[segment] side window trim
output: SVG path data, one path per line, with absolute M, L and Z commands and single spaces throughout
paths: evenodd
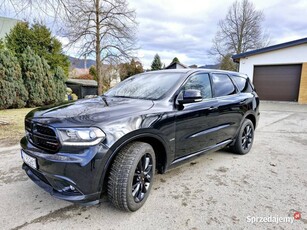
M 239 88 L 239 86 L 237 82 L 236 83 L 235 78 L 240 77 L 242 76 L 236 75 L 232 74 L 234 75 L 228 75 L 231 80 L 233 83 L 236 89 L 237 93 L 238 94 L 242 93 L 241 92 Z
M 240 92 L 237 86 L 233 80 L 230 76 L 231 75 L 227 75 L 232 83 L 235 89 L 236 93 L 235 94 L 231 94 L 233 95 L 237 95 L 241 93 Z M 232 96 L 230 95 L 228 95 L 228 96 Z
M 217 98 L 215 94 L 216 94 L 215 91 L 215 87 L 213 81 L 212 76 L 214 73 L 215 72 L 210 72 L 209 75 L 211 85 L 212 95 L 213 98 Z
M 243 90 L 246 90 L 246 86 L 248 86 L 250 88 L 250 92 L 253 92 L 254 91 L 254 87 L 253 87 L 249 78 L 248 77 L 244 77 L 239 75 L 233 75 L 235 74 L 231 75 L 230 76 L 230 77 L 235 84 L 238 90 L 238 93 L 246 93 L 245 91 L 243 92 Z M 244 79 L 244 87 L 240 86 L 239 81 L 240 83 L 239 79 Z
M 203 98 L 203 101 L 208 101 L 214 99 L 213 88 L 213 83 L 211 77 L 210 72 L 196 72 L 192 74 L 188 77 L 187 77 L 183 83 L 179 88 L 178 93 L 179 93 L 183 90 L 184 86 L 188 83 L 191 78 L 196 76 L 198 75 L 207 74 L 208 76 L 208 77 L 210 84 L 211 94 L 211 98 Z
M 214 98 L 221 98 L 228 97 L 236 95 L 240 93 L 237 86 L 233 80 L 231 78 L 229 74 L 220 72 L 211 72 L 210 74 L 211 82 L 211 86 L 213 89 L 212 94 Z M 221 96 L 216 97 L 215 92 L 215 83 L 214 85 L 213 80 L 212 78 L 214 74 L 225 75 L 229 78 L 233 85 L 236 92 L 237 93 L 233 94 Z
M 215 93 L 214 89 L 213 82 L 212 78 L 211 73 L 208 73 L 209 77 L 209 79 L 211 86 L 211 90 L 212 98 L 215 98 Z

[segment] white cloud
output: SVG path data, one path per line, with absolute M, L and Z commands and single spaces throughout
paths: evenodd
M 158 53 L 162 61 L 167 65 L 176 55 L 181 62 L 188 65 L 195 64 L 201 65 L 206 64 L 212 64 L 217 61 L 208 56 L 208 51 L 212 44 L 211 42 L 217 30 L 218 21 L 224 18 L 232 1 L 227 0 L 211 1 L 202 1 L 192 0 L 188 1 L 176 0 L 161 1 L 163 0 L 147 1 L 131 0 L 130 5 L 137 10 L 137 19 L 139 23 L 138 34 L 141 49 L 139 53 L 143 54 L 140 58 L 146 68 L 149 68 L 155 54 Z M 265 15 L 264 28 L 270 35 L 272 44 L 298 39 L 307 36 L 307 22 L 304 17 L 307 11 L 307 1 L 303 0 L 291 0 L 287 1 L 277 0 L 256 0 L 251 2 L 253 2 L 257 10 L 262 10 Z

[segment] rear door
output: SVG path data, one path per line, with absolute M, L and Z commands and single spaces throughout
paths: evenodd
M 215 140 L 216 144 L 233 139 L 236 134 L 238 128 L 239 128 L 243 115 L 242 110 L 246 102 L 246 98 L 239 93 L 233 82 L 227 74 L 221 73 L 212 73 L 213 94 L 217 101 L 218 105 L 218 115 L 215 122 L 219 128 L 216 133 Z

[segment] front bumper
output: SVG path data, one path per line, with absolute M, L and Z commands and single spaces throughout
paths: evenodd
M 31 168 L 24 163 L 22 167 L 22 169 L 24 169 L 26 173 L 33 182 L 56 198 L 72 202 L 85 204 L 90 205 L 98 204 L 99 202 L 100 197 L 101 193 L 99 192 L 85 195 L 76 190 L 72 191 L 70 188 L 65 191 L 62 190 L 61 192 L 56 190 L 49 181 L 53 181 L 54 184 L 55 180 L 51 179 L 53 177 L 49 176 L 45 176 L 39 172 Z M 65 184 L 65 181 L 61 181 L 64 182 Z
M 76 149 L 72 148 L 70 153 L 66 151 L 53 154 L 48 153 L 43 150 L 39 149 L 34 146 L 24 138 L 21 141 L 22 150 L 27 154 L 36 159 L 37 169 L 32 168 L 25 163 L 24 163 L 22 167 L 25 171 L 31 180 L 53 196 L 60 199 L 76 203 L 93 204 L 98 203 L 101 195 L 103 178 L 102 177 L 104 171 L 107 158 L 106 156 L 109 149 L 102 144 L 82 149 Z

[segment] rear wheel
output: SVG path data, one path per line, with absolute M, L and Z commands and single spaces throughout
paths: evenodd
M 235 153 L 243 155 L 248 153 L 252 147 L 254 138 L 254 126 L 251 120 L 247 119 L 243 122 L 243 123 L 238 134 L 237 135 L 236 140 L 234 144 L 231 148 L 231 150 Z
M 112 163 L 108 184 L 108 196 L 110 201 L 118 208 L 127 211 L 135 211 L 142 207 L 149 195 L 152 185 L 155 168 L 155 154 L 153 148 L 149 144 L 141 142 L 134 142 L 124 147 L 117 155 L 113 164 Z

